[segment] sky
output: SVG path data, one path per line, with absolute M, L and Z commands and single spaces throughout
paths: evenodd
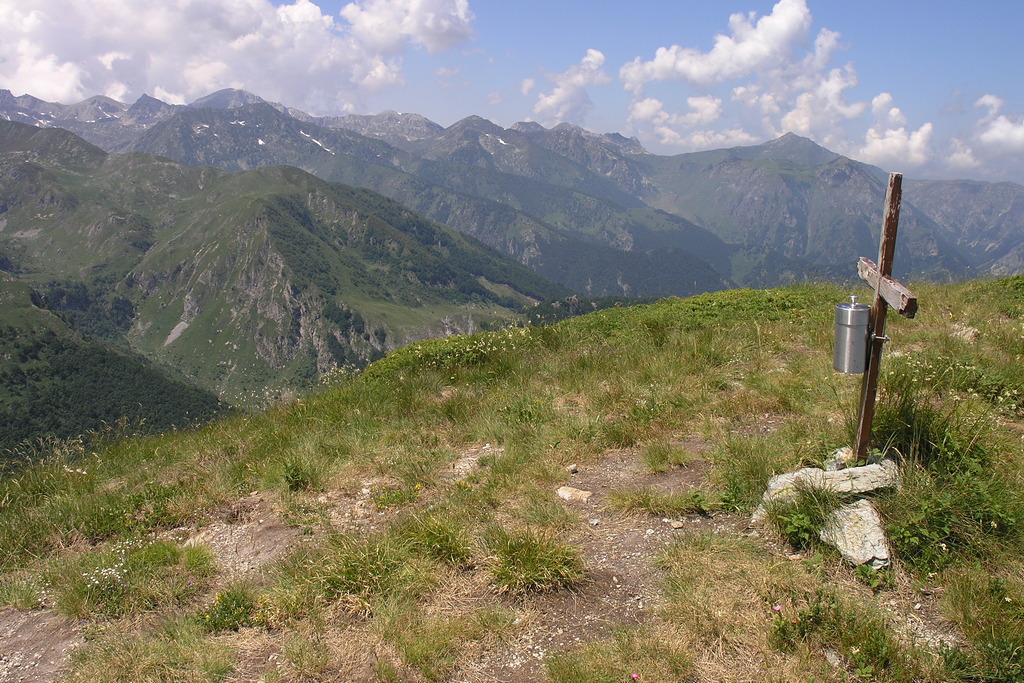
M 823 0 L 437 0 L 0 0 L 0 88 L 66 104 L 101 94 L 130 103 L 144 93 L 172 103 L 186 103 L 225 87 L 240 88 L 316 115 L 413 111 L 445 126 L 475 114 L 507 127 L 518 121 L 535 121 L 549 127 L 566 121 L 596 132 L 635 136 L 653 153 L 669 154 L 760 143 L 792 131 L 834 151 L 915 178 L 963 178 L 1024 183 L 1024 4 L 1021 0 L 951 1 Z

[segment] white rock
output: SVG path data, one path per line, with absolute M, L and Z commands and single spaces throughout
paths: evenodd
M 878 463 L 832 471 L 827 471 L 820 468 L 803 468 L 794 472 L 777 475 L 770 478 L 761 503 L 753 514 L 751 522 L 755 524 L 763 523 L 767 516 L 767 507 L 774 503 L 782 503 L 794 501 L 802 489 L 813 489 L 829 491 L 841 495 L 857 494 L 898 485 L 899 481 L 899 468 L 895 461 L 887 458 Z
M 890 553 L 880 517 L 871 502 L 865 499 L 861 499 L 856 502 L 839 508 L 829 517 L 819 535 L 822 541 L 834 546 L 846 560 L 856 566 L 868 564 L 876 568 L 888 566 L 890 562 Z
M 842 495 L 862 493 L 898 484 L 898 467 L 893 460 L 885 460 L 880 463 L 848 468 L 836 471 L 826 471 L 819 468 L 806 468 L 772 477 L 762 498 L 763 503 L 794 500 L 802 488 L 825 490 Z
M 558 496 L 568 501 L 577 502 L 585 501 L 592 496 L 592 491 L 586 491 L 567 486 L 561 486 L 556 492 Z

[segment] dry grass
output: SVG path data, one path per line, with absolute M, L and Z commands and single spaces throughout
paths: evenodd
M 73 680 L 458 681 L 623 681 L 636 672 L 642 681 L 998 680 L 999 669 L 981 669 L 981 656 L 1003 653 L 1006 672 L 1023 632 L 1018 512 L 1024 472 L 1020 434 L 1024 405 L 1009 392 L 1024 390 L 1023 295 L 1010 286 L 972 284 L 919 291 L 982 330 L 975 345 L 949 341 L 949 313 L 923 311 L 918 321 L 893 321 L 893 348 L 919 348 L 913 368 L 891 353 L 886 364 L 935 385 L 918 404 L 997 415 L 978 438 L 985 456 L 970 455 L 985 477 L 957 467 L 922 472 L 916 499 L 946 513 L 944 492 L 961 486 L 949 509 L 972 516 L 946 566 L 918 566 L 909 546 L 901 546 L 894 582 L 874 592 L 836 559 L 798 556 L 779 539 L 744 535 L 743 523 L 772 474 L 819 461 L 845 442 L 857 383 L 830 370 L 831 305 L 844 297 L 836 288 L 806 286 L 772 292 L 729 292 L 635 309 L 615 309 L 541 329 L 490 333 L 401 349 L 369 372 L 292 403 L 192 432 L 114 444 L 102 452 L 37 467 L 3 484 L 0 541 L 7 550 L 0 599 L 27 607 L 48 567 L 83 552 L 102 553 L 127 540 L 263 531 L 287 523 L 274 553 L 253 552 L 234 564 L 220 555 L 233 544 L 211 542 L 221 562 L 204 595 L 178 597 L 86 624 L 91 638 L 72 663 Z M 252 627 L 212 634 L 196 624 L 195 613 L 242 573 L 255 597 Z M 955 634 L 963 645 L 958 669 L 915 647 L 905 633 L 920 634 Z M 917 503 L 897 496 L 883 501 L 893 522 L 941 536 L 946 530 L 903 518 Z M 553 490 L 584 481 L 594 489 L 589 503 L 564 503 Z M 255 492 L 261 502 L 245 515 L 231 513 Z M 963 436 L 952 422 L 944 433 L 949 444 Z M 894 385 L 887 379 L 881 401 L 892 401 Z M 698 454 L 678 444 L 701 444 Z

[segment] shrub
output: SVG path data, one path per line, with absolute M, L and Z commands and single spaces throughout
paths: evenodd
M 921 666 L 911 649 L 905 648 L 889 630 L 884 621 L 852 605 L 846 603 L 831 591 L 820 589 L 803 597 L 804 606 L 795 609 L 795 613 L 789 614 L 775 607 L 770 638 L 772 646 L 784 652 L 792 652 L 798 643 L 816 644 L 820 647 L 834 647 L 839 649 L 850 663 L 854 677 L 889 680 L 920 680 Z

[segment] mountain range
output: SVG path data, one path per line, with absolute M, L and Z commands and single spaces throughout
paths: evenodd
M 0 90 L 0 176 L 0 267 L 37 289 L 46 303 L 79 329 L 118 342 L 232 403 L 256 403 L 265 387 L 310 380 L 334 365 L 364 363 L 411 340 L 512 320 L 523 305 L 568 296 L 677 297 L 739 286 L 765 287 L 803 279 L 854 280 L 856 259 L 876 253 L 887 172 L 834 153 L 793 133 L 759 145 L 668 156 L 651 155 L 634 139 L 563 124 L 550 129 L 529 121 L 506 128 L 473 115 L 445 128 L 414 113 L 317 117 L 240 90 L 221 90 L 187 105 L 172 105 L 145 95 L 131 105 L 100 96 L 67 106 Z M 896 275 L 951 279 L 1024 271 L 1024 187 L 1011 183 L 905 179 Z
M 887 171 L 842 157 L 792 133 L 760 145 L 669 156 L 650 155 L 637 141 L 617 134 L 597 134 L 567 123 L 548 129 L 529 121 L 504 128 L 474 115 L 445 128 L 415 114 L 388 113 L 319 118 L 239 90 L 223 90 L 186 105 L 168 105 L 145 95 L 131 106 L 98 96 L 74 105 L 61 105 L 0 91 L 0 117 L 41 125 L 64 127 L 110 152 L 144 151 L 191 165 L 207 165 L 234 171 L 275 164 L 294 165 L 325 179 L 377 190 L 431 219 L 477 237 L 564 286 L 591 296 L 688 294 L 731 286 L 764 286 L 806 277 L 851 277 L 857 256 L 876 252 Z M 905 179 L 897 274 L 960 278 L 992 272 L 1002 275 L 1020 272 L 1024 239 L 1024 188 L 1018 184 Z

